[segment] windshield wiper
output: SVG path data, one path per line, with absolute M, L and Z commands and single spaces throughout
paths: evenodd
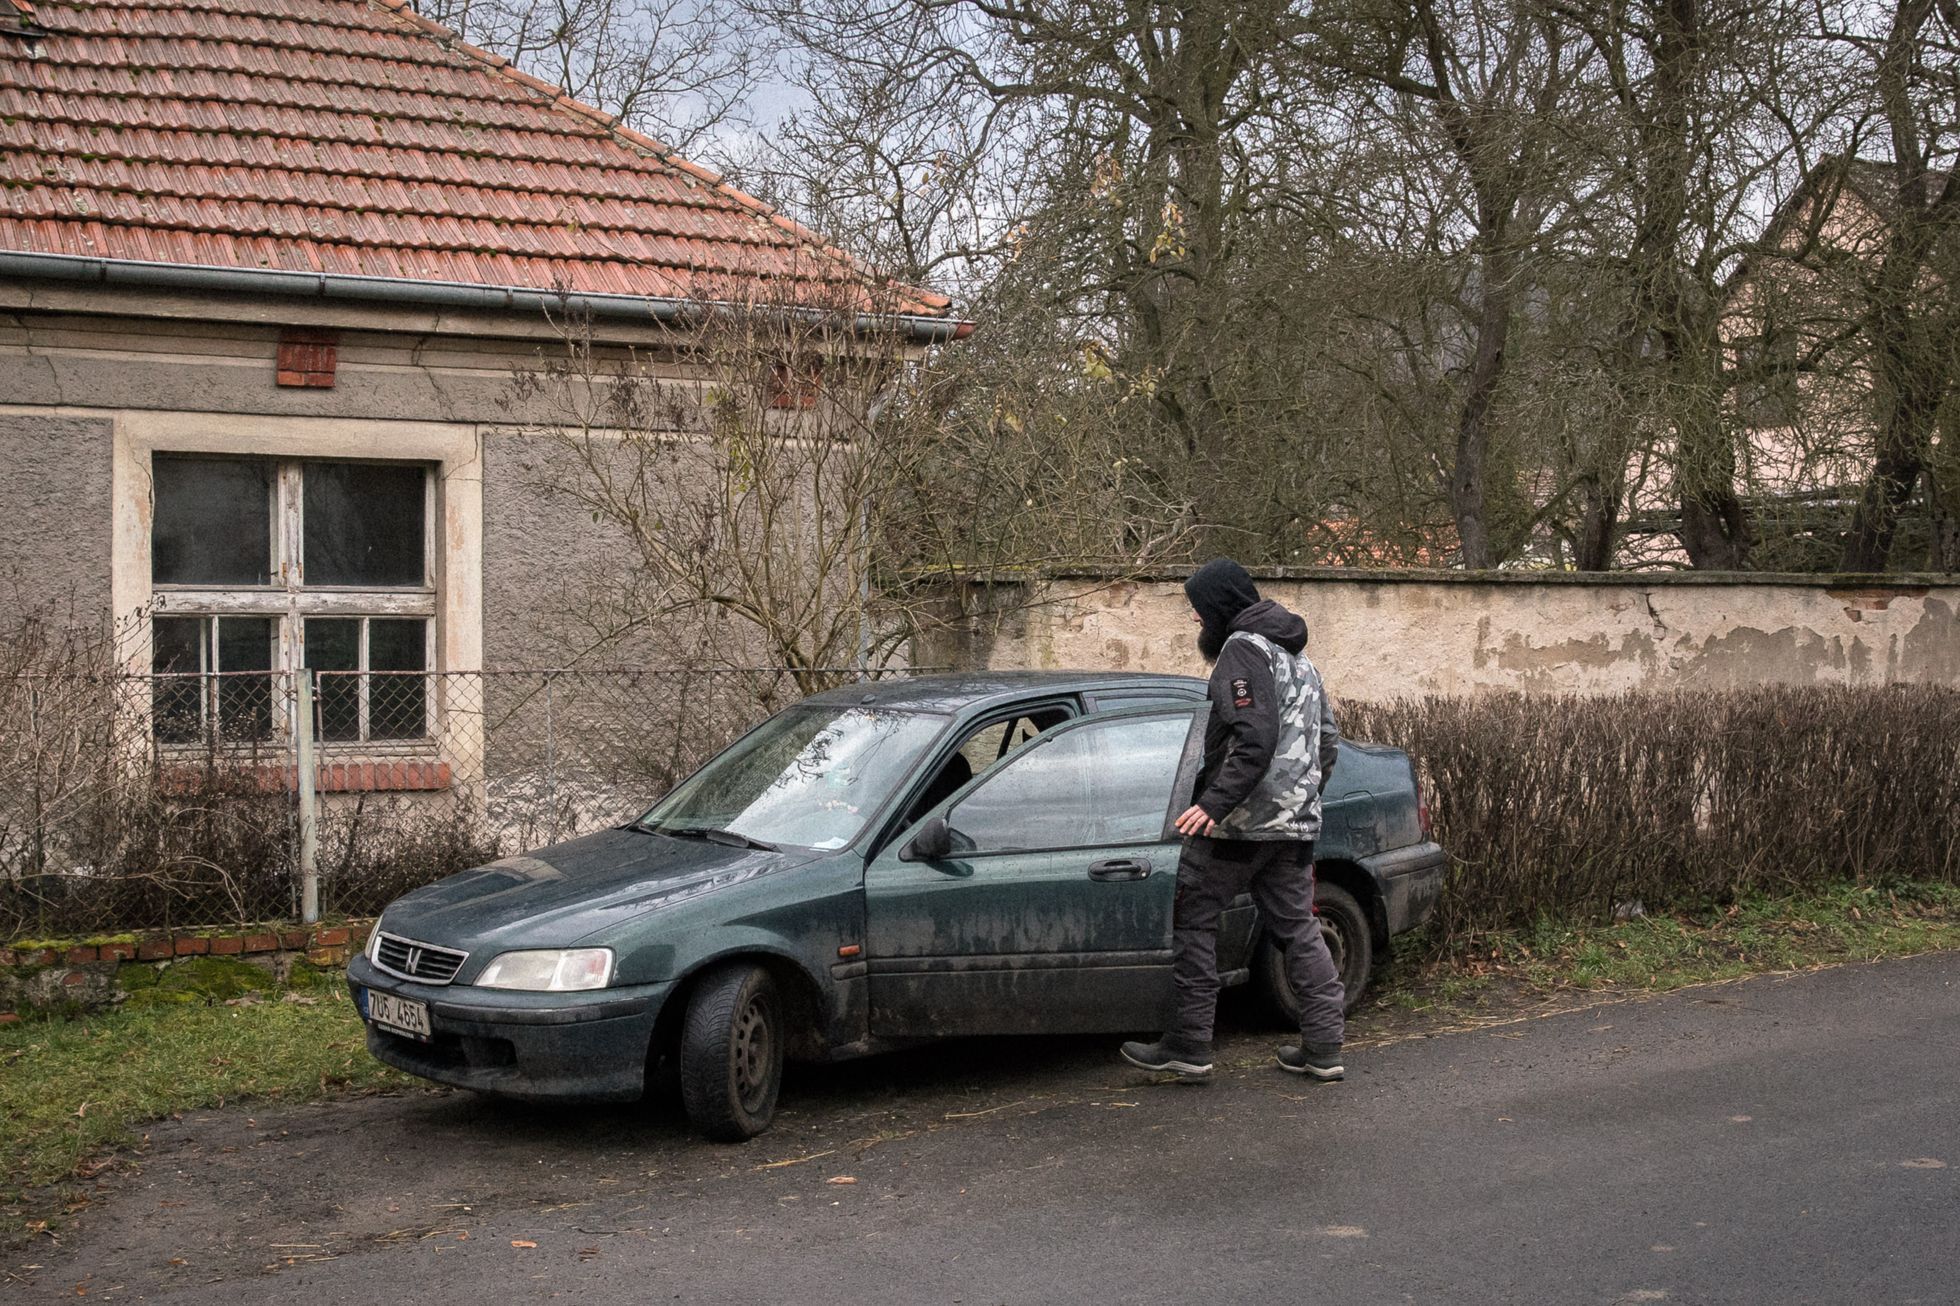
M 644 825 L 640 827 L 678 838 L 697 838 L 725 846 L 772 851 L 779 850 L 776 845 L 747 836 L 731 830 L 708 827 L 673 827 Z

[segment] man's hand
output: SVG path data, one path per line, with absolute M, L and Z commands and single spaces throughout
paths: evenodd
M 1181 833 L 1188 836 L 1210 836 L 1217 824 L 1202 807 L 1194 804 L 1179 816 L 1175 822 L 1175 828 Z

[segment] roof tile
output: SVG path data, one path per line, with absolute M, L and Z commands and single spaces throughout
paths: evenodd
M 868 304 L 881 280 L 821 238 L 648 137 L 475 47 L 394 0 L 76 0 L 37 8 L 46 34 L 34 52 L 0 41 L 0 249 L 243 268 L 338 272 L 548 290 L 658 296 L 746 294 L 772 302 L 834 302 L 840 290 Z M 921 290 L 893 286 L 900 311 L 944 316 L 948 300 Z

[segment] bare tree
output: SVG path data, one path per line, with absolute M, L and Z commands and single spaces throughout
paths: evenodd
M 1489 511 L 1489 463 L 1498 406 L 1511 359 L 1512 338 L 1529 288 L 1531 258 L 1564 217 L 1567 132 L 1559 130 L 1592 70 L 1593 55 L 1548 8 L 1486 5 L 1482 0 L 1411 0 L 1316 13 L 1315 55 L 1327 68 L 1356 78 L 1374 114 L 1402 125 L 1411 143 L 1433 142 L 1434 149 L 1411 151 L 1430 166 L 1448 168 L 1463 179 L 1460 204 L 1446 219 L 1445 240 L 1460 233 L 1464 261 L 1456 295 L 1463 323 L 1460 361 L 1453 362 L 1454 440 L 1437 465 L 1456 525 L 1462 563 L 1470 567 L 1491 567 L 1509 550 L 1493 534 Z
M 538 491 L 586 512 L 626 557 L 583 593 L 564 595 L 582 642 L 572 658 L 660 637 L 664 653 L 699 666 L 788 668 L 806 693 L 849 673 L 905 664 L 913 634 L 939 617 L 942 573 L 1061 565 L 1128 554 L 1137 566 L 1152 565 L 1180 539 L 1179 505 L 1162 502 L 1112 448 L 1111 427 L 1070 416 L 1101 409 L 1102 399 L 1070 394 L 1069 375 L 1010 368 L 954 345 L 932 354 L 911 339 L 888 306 L 865 305 L 862 285 L 842 285 L 829 309 L 706 302 L 649 348 L 609 351 L 572 321 L 555 356 L 515 378 L 511 405 L 562 457 L 537 480 Z
M 1899 0 L 1875 16 L 1849 5 L 1826 15 L 1824 36 L 1854 53 L 1854 76 L 1862 72 L 1889 155 L 1891 182 L 1881 215 L 1885 229 L 1878 248 L 1837 263 L 1856 272 L 1862 294 L 1861 316 L 1870 363 L 1876 433 L 1870 475 L 1845 541 L 1840 566 L 1849 571 L 1881 571 L 1890 561 L 1901 509 L 1913 494 L 1929 459 L 1942 408 L 1950 401 L 1959 364 L 1960 316 L 1950 292 L 1960 229 L 1960 176 L 1954 165 L 1960 134 L 1960 10 L 1936 0 Z
M 768 77 L 772 52 L 768 43 L 729 6 L 703 0 L 432 0 L 420 12 L 471 42 L 512 60 L 519 67 L 651 134 L 684 155 L 717 143 L 717 136 L 746 124 L 751 98 Z

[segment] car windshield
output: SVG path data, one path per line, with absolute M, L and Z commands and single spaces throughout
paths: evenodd
M 925 750 L 948 722 L 945 716 L 872 707 L 799 706 L 779 713 L 726 750 L 657 804 L 641 819 L 641 826 L 670 833 L 724 832 L 761 844 L 783 844 L 827 850 L 848 845 L 897 786 L 916 769 Z

